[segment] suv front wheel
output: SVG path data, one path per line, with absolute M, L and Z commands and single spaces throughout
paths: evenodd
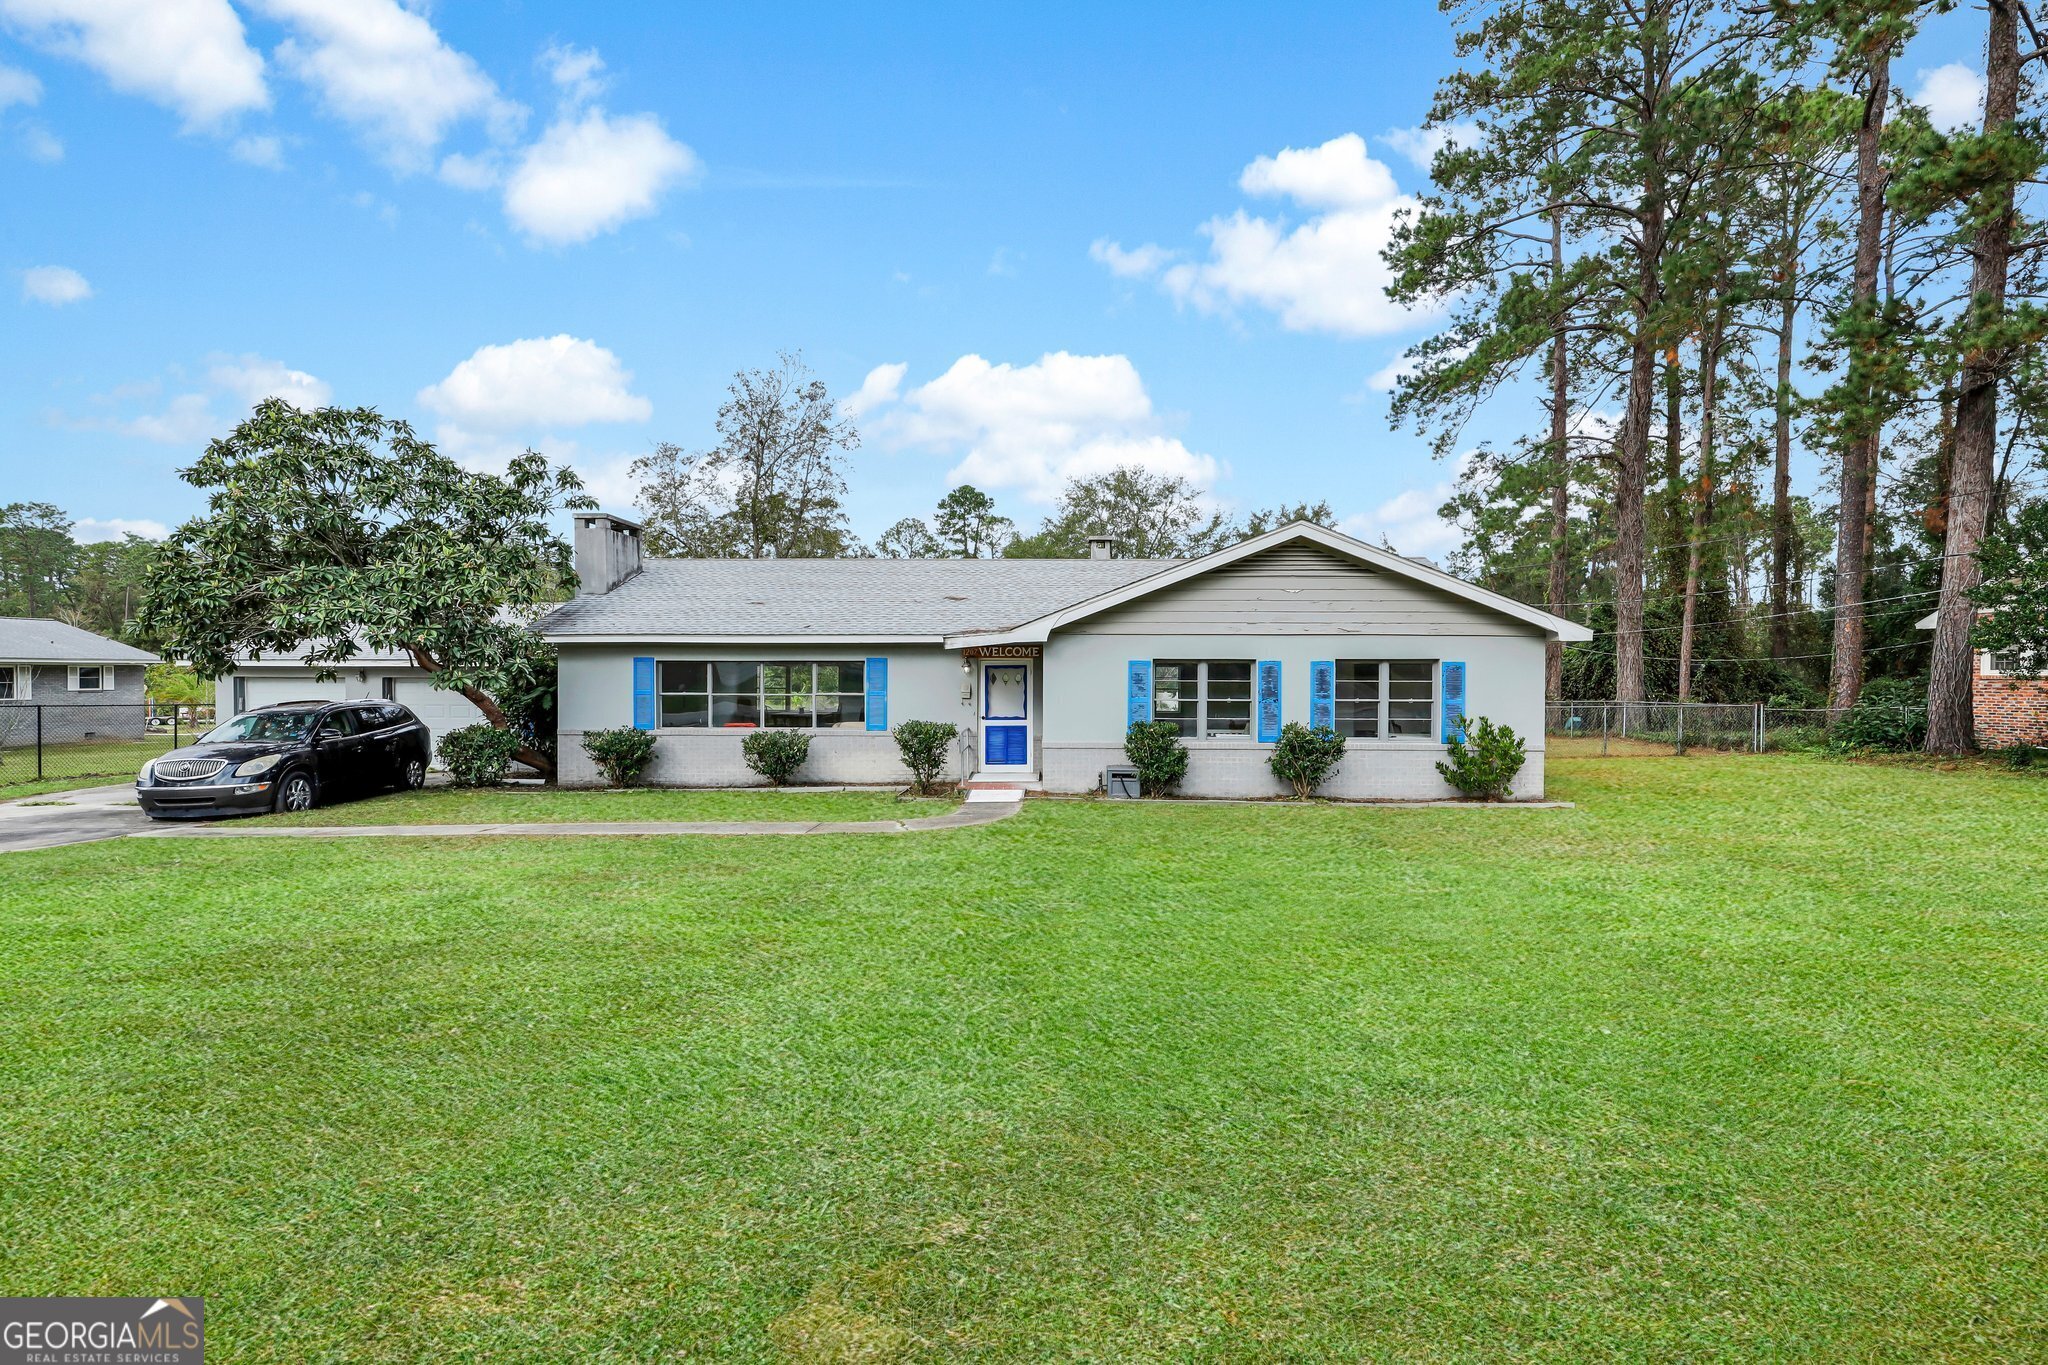
M 298 812 L 310 810 L 316 802 L 316 789 L 312 778 L 304 772 L 294 772 L 287 775 L 279 785 L 276 798 L 276 809 L 281 812 Z

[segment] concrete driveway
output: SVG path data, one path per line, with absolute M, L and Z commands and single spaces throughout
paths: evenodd
M 149 823 L 136 804 L 132 783 L 51 793 L 0 803 L 0 853 L 45 848 L 123 837 L 146 829 Z

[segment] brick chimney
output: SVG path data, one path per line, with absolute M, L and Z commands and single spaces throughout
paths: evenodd
M 642 527 L 640 523 L 615 515 L 598 512 L 575 513 L 574 567 L 579 579 L 578 596 L 606 594 L 637 574 L 642 568 Z

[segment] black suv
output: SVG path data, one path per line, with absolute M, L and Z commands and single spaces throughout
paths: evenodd
M 363 701 L 282 703 L 237 715 L 193 743 L 156 758 L 142 768 L 137 781 L 137 802 L 152 819 L 199 818 L 218 815 L 307 810 L 322 800 L 391 788 L 416 789 L 424 784 L 431 751 L 431 732 L 406 708 L 391 702 Z

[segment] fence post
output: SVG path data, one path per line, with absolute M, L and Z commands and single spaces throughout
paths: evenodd
M 1765 753 L 1765 709 L 1763 703 L 1756 703 L 1753 721 L 1753 752 L 1759 754 Z
M 1601 753 L 1603 757 L 1609 755 L 1609 736 L 1611 720 L 1611 708 L 1603 703 L 1602 710 L 1602 744 Z
M 1685 716 L 1687 707 L 1685 703 L 1678 703 L 1677 708 L 1677 721 L 1675 754 L 1683 755 L 1685 748 Z
M 44 776 L 43 729 L 43 707 L 39 704 L 36 708 L 36 756 L 37 778 L 39 782 Z

